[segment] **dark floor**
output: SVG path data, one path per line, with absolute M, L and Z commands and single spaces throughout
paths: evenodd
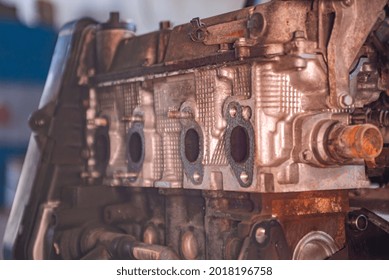
M 9 210 L 0 209 L 0 260 L 4 259 L 3 258 L 3 249 L 2 251 L 3 238 L 6 225 L 8 218 Z

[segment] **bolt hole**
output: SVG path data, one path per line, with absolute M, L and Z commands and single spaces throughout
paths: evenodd
M 230 142 L 231 155 L 234 161 L 238 163 L 242 163 L 242 162 L 246 161 L 249 155 L 249 140 L 247 131 L 244 127 L 240 126 L 236 126 L 232 131 L 231 133 Z
M 192 163 L 196 161 L 198 159 L 200 152 L 200 139 L 199 135 L 195 129 L 191 128 L 192 129 L 187 130 L 184 140 L 185 156 L 188 161 Z

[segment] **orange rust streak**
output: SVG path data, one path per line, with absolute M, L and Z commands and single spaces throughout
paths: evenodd
M 346 213 L 349 211 L 349 204 L 348 191 L 340 190 L 336 191 L 318 191 L 295 193 L 271 194 L 262 194 L 263 211 L 277 218 L 282 223 L 287 241 L 290 247 L 294 248 L 303 235 L 315 230 L 323 231 L 331 235 L 340 249 L 345 245 L 345 234 L 344 221 Z
M 380 134 L 379 130 L 375 128 L 357 125 L 358 126 L 349 127 L 345 129 L 340 141 L 345 153 L 350 155 L 355 158 L 374 158 L 378 156 L 382 149 L 383 143 L 382 137 Z
M 371 135 L 369 138 L 370 135 L 365 135 L 367 136 L 363 137 L 362 146 L 366 154 L 370 155 L 375 157 L 375 156 L 379 155 L 380 152 L 382 147 L 379 145 L 383 144 L 380 142 L 378 137 L 375 137 L 375 135 Z
M 274 200 L 272 203 L 272 212 L 278 216 L 287 216 L 317 214 L 335 213 L 344 212 L 342 202 L 339 198 L 319 198 L 313 198 L 301 200 L 295 199 L 285 201 L 281 200 Z
M 271 214 L 278 217 L 293 216 L 297 216 L 319 214 L 339 213 L 348 211 L 348 197 L 346 193 L 340 192 L 308 192 L 304 193 L 294 194 L 291 195 L 287 194 L 276 196 L 268 196 L 264 204 L 270 206 Z
M 225 35 L 226 37 L 239 38 L 244 36 L 245 34 L 244 30 L 240 30 L 226 34 Z

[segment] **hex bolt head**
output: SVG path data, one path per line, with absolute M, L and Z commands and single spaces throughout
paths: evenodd
M 167 21 L 161 21 L 159 22 L 159 26 L 160 30 L 167 30 L 171 28 L 172 27 L 172 23 L 170 21 L 166 20 Z
M 313 156 L 311 151 L 307 150 L 304 150 L 302 154 L 302 158 L 306 161 L 308 161 L 312 160 Z
M 297 39 L 300 38 L 305 38 L 305 32 L 301 30 L 298 30 L 293 33 L 293 38 Z
M 201 177 L 199 173 L 198 172 L 194 172 L 193 176 L 193 180 L 196 182 L 199 182 Z
M 181 240 L 181 252 L 185 259 L 190 260 L 196 260 L 199 254 L 199 247 L 197 239 L 193 232 L 189 231 L 187 231 L 182 235 Z
M 158 233 L 154 225 L 149 225 L 145 230 L 143 234 L 143 242 L 147 244 L 158 244 L 159 239 L 158 237 Z
M 347 94 L 342 94 L 340 97 L 340 105 L 344 107 L 348 107 L 352 105 L 353 105 L 354 101 L 354 98 L 350 95 L 346 93 Z
M 247 184 L 249 180 L 249 174 L 248 176 L 247 172 L 243 171 L 242 173 L 241 171 L 240 177 L 241 181 L 245 184 Z
M 348 7 L 352 5 L 353 3 L 353 1 L 351 0 L 343 0 L 342 3 L 343 5 Z
M 354 230 L 359 231 L 363 231 L 367 229 L 369 222 L 368 224 L 368 220 L 366 216 L 362 214 L 359 215 L 351 217 L 350 221 L 349 222 L 350 227 Z
M 231 106 L 233 107 L 230 107 L 229 112 L 230 116 L 234 118 L 235 116 L 236 118 L 237 112 L 237 108 L 235 106 Z
M 243 107 L 242 114 L 242 115 L 245 120 L 249 120 L 251 118 L 252 112 L 250 107 L 247 106 Z
M 266 240 L 267 236 L 266 235 L 266 229 L 262 227 L 260 227 L 256 229 L 255 234 L 255 240 L 256 240 L 258 244 L 263 244 Z

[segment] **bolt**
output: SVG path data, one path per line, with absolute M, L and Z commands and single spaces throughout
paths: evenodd
M 239 38 L 235 44 L 239 45 L 240 46 L 246 46 L 247 44 L 247 39 L 243 37 L 242 37 L 240 38 Z
M 112 179 L 110 183 L 111 186 L 119 186 L 121 183 L 122 182 L 118 179 Z
M 193 118 L 193 117 L 192 113 L 185 111 L 169 111 L 167 115 L 168 118 L 175 119 L 188 119 Z
M 342 107 L 347 107 L 351 106 L 354 102 L 354 98 L 350 95 L 346 93 L 340 96 L 340 105 L 344 106 Z
M 343 0 L 342 4 L 343 2 L 343 6 L 344 5 L 348 7 L 352 5 L 353 3 L 353 1 L 351 0 Z
M 102 127 L 104 127 L 108 126 L 108 120 L 105 118 L 98 118 L 94 119 L 94 125 Z
M 58 243 L 54 243 L 53 245 L 54 251 L 56 255 L 60 255 L 61 252 L 60 247 Z
M 366 216 L 362 214 L 360 214 L 360 215 L 352 217 L 350 220 L 350 224 L 351 228 L 355 230 L 362 231 L 366 230 L 368 226 L 368 220 Z
M 242 173 L 241 171 L 240 177 L 241 181 L 245 184 L 248 183 L 249 179 L 249 175 L 244 171 Z
M 118 23 L 120 19 L 120 15 L 119 12 L 112 12 L 110 13 L 109 22 L 112 23 Z
M 170 21 L 166 20 L 168 21 L 160 21 L 159 24 L 160 30 L 166 30 L 170 29 L 172 25 Z
M 194 172 L 193 176 L 193 180 L 196 182 L 199 182 L 201 177 L 199 173 L 198 172 Z
M 364 63 L 362 67 L 362 71 L 365 72 L 372 72 L 376 71 L 376 70 L 375 66 L 371 63 Z
M 229 110 L 229 112 L 230 116 L 234 118 L 235 116 L 236 118 L 237 112 L 237 108 L 234 106 L 232 106 Z
M 143 242 L 147 244 L 158 244 L 158 234 L 155 228 L 155 226 L 151 225 L 149 225 L 146 229 L 143 234 Z
M 189 260 L 193 260 L 197 258 L 199 253 L 198 246 L 199 248 L 198 243 L 196 238 L 192 231 L 186 231 L 183 235 L 181 239 L 181 251 L 185 259 Z
M 191 39 L 196 42 L 200 42 L 205 40 L 207 35 L 207 30 L 205 24 L 201 22 L 200 18 L 196 17 L 198 18 L 193 18 L 190 23 L 193 25 L 191 26 L 195 29 L 190 34 Z
M 228 43 L 223 43 L 219 45 L 219 48 L 218 52 L 226 52 L 230 50 L 230 47 Z
M 139 115 L 134 115 L 136 116 L 132 116 L 130 119 L 130 122 L 143 122 L 143 117 Z
M 301 30 L 298 30 L 293 33 L 293 38 L 296 39 L 301 39 L 299 38 L 305 39 L 305 32 Z
M 34 123 L 36 126 L 37 127 L 41 127 L 45 125 L 45 119 L 41 118 L 40 119 L 36 119 Z
M 258 229 L 257 227 L 255 234 L 255 238 L 258 244 L 263 244 L 266 240 L 266 231 L 263 227 L 259 227 Z
M 242 59 L 250 56 L 250 52 L 249 43 L 246 38 L 239 38 L 234 44 L 235 52 L 235 56 L 240 59 Z
M 265 28 L 266 24 L 264 16 L 260 13 L 254 13 L 250 18 L 247 23 L 247 28 L 248 28 L 250 32 L 250 36 L 255 38 L 261 35 Z
M 311 151 L 307 150 L 304 150 L 302 154 L 302 158 L 306 161 L 308 161 L 312 160 L 312 155 Z
M 132 172 L 122 172 L 118 171 L 120 172 L 115 172 L 113 175 L 114 178 L 117 179 L 136 179 L 138 177 L 138 173 Z
M 252 112 L 250 107 L 246 106 L 247 107 L 244 107 L 242 111 L 242 115 L 245 120 L 249 120 L 251 118 Z

